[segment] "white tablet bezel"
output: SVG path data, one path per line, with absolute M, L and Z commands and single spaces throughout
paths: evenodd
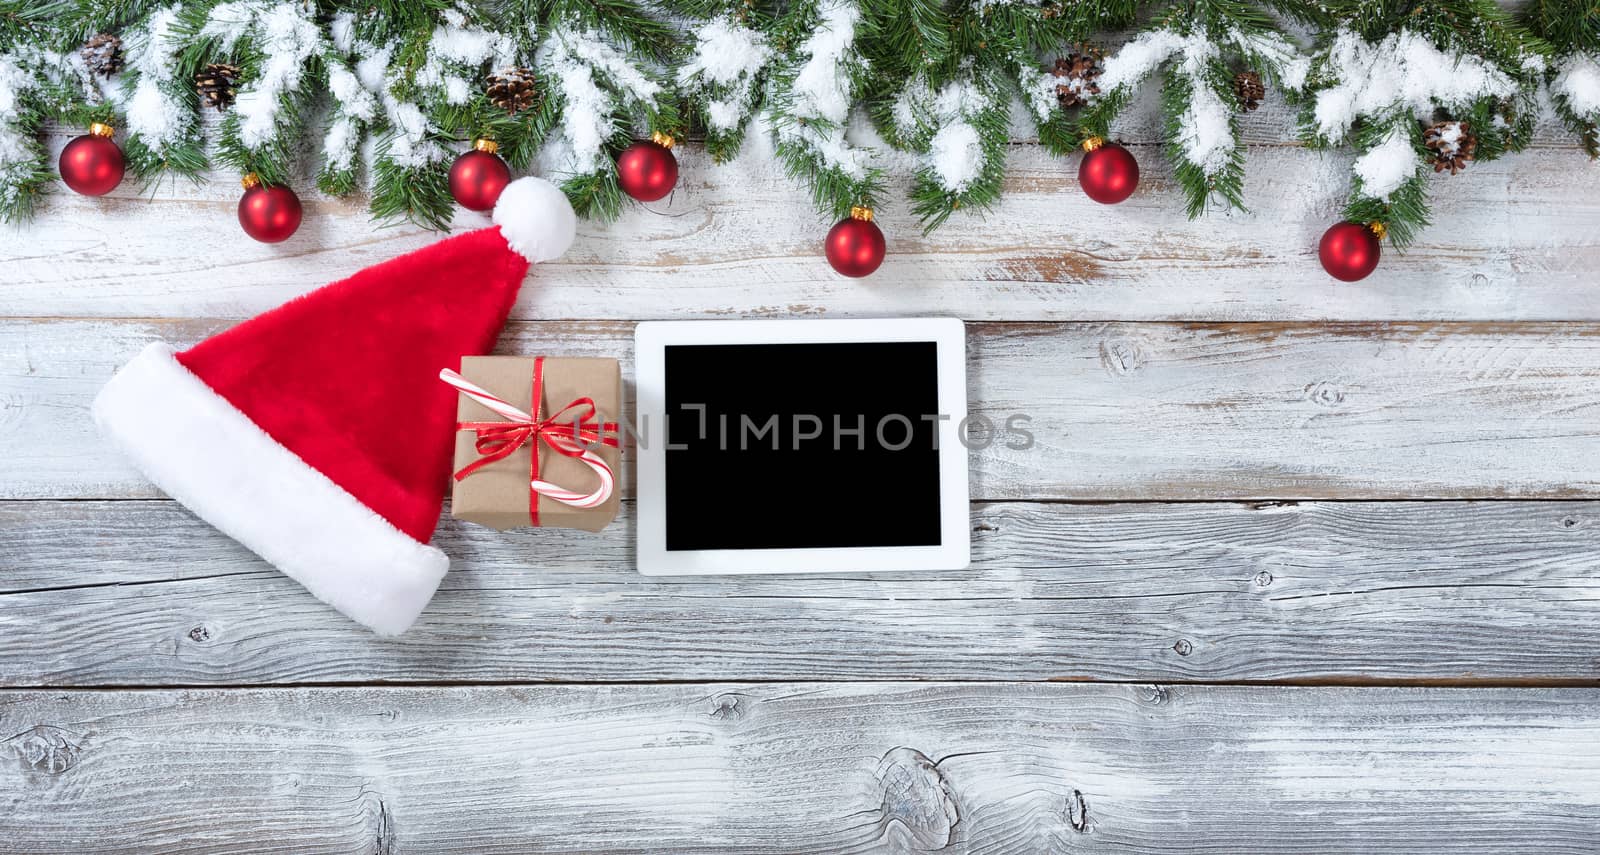
M 967 414 L 967 396 L 964 323 L 956 319 L 839 320 L 665 321 L 639 323 L 635 329 L 637 486 L 637 558 L 639 571 L 646 575 L 752 574 L 910 570 L 960 570 L 970 564 L 968 457 L 958 431 Z M 665 548 L 665 347 L 676 345 L 874 342 L 933 341 L 937 346 L 938 412 L 950 418 L 936 422 L 939 448 L 941 538 L 938 546 L 790 549 L 670 551 Z M 876 498 L 852 508 L 845 505 L 829 512 L 871 514 L 873 502 L 896 502 L 895 485 L 887 483 Z

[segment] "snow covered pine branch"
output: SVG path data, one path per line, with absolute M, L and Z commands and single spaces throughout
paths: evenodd
M 1458 20 L 1435 21 L 1417 15 L 1400 28 L 1375 39 L 1354 30 L 1335 30 L 1314 61 L 1302 114 L 1303 134 L 1315 146 L 1350 144 L 1360 153 L 1353 165 L 1352 196 L 1345 215 L 1353 222 L 1378 223 L 1391 241 L 1404 247 L 1427 222 L 1427 175 L 1434 171 L 1457 171 L 1469 160 L 1488 160 L 1527 145 L 1536 115 L 1535 87 L 1546 66 L 1543 46 L 1499 16 L 1489 16 L 1463 32 Z M 1470 43 L 1486 34 L 1505 46 L 1493 52 L 1469 53 Z
M 72 168 L 76 186 L 106 191 L 126 172 L 143 184 L 170 174 L 201 176 L 219 164 L 280 197 L 309 174 L 326 194 L 366 193 L 375 217 L 445 228 L 461 206 L 481 209 L 516 171 L 538 171 L 559 183 L 581 215 L 610 220 L 626 200 L 663 198 L 677 180 L 671 143 L 697 136 L 720 163 L 758 136 L 812 195 L 818 211 L 854 237 L 840 247 L 857 273 L 882 260 L 883 236 L 872 220 L 894 173 L 910 177 L 909 209 L 928 228 L 996 203 L 1004 186 L 1005 153 L 1025 116 L 1042 145 L 1062 155 L 1090 148 L 1079 171 L 1087 194 L 1110 203 L 1134 193 L 1138 163 L 1113 135 L 1141 88 L 1158 78 L 1165 148 L 1192 217 L 1215 205 L 1247 206 L 1241 117 L 1267 97 L 1296 105 L 1308 143 L 1355 150 L 1347 220 L 1364 228 L 1362 266 L 1376 261 L 1378 231 L 1402 247 L 1426 224 L 1428 177 L 1525 146 L 1537 112 L 1539 86 L 1590 151 L 1600 154 L 1600 24 L 1579 3 L 1531 3 L 1517 20 L 1491 0 L 1423 0 L 1378 4 L 1363 0 L 1186 0 L 1161 6 L 1122 0 L 493 0 L 371 6 L 344 0 L 67 0 L 50 4 L 0 0 L 0 216 L 22 220 L 53 183 L 40 137 L 50 123 L 98 130 Z

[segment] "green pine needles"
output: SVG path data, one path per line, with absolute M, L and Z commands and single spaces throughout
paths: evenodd
M 1550 48 L 1490 0 L 1429 0 L 1421 2 L 1382 1 L 1346 3 L 1319 38 L 1302 103 L 1302 128 L 1307 144 L 1319 147 L 1350 145 L 1356 150 L 1351 197 L 1344 215 L 1354 221 L 1384 223 L 1390 242 L 1404 248 L 1428 222 L 1427 175 L 1448 168 L 1462 156 L 1482 162 L 1525 147 L 1535 126 L 1537 89 L 1547 70 Z
M 538 171 L 561 183 L 581 215 L 610 220 L 623 209 L 614 158 L 630 141 L 656 133 L 701 139 L 714 162 L 729 160 L 761 133 L 787 172 L 810 189 L 818 214 L 830 220 L 888 202 L 891 172 L 910 172 L 909 208 L 930 231 L 960 212 L 981 212 L 1000 199 L 1012 140 L 1033 137 L 1052 152 L 1070 156 L 1088 139 L 1111 139 L 1144 85 L 1158 86 L 1163 146 L 1190 215 L 1246 204 L 1247 149 L 1239 121 L 1266 89 L 1298 110 L 1301 137 L 1309 146 L 1352 150 L 1349 219 L 1385 224 L 1391 242 L 1404 247 L 1428 221 L 1427 190 L 1432 174 L 1521 149 L 1531 138 L 1542 90 L 1592 155 L 1600 155 L 1600 8 L 1590 0 L 1533 0 L 1515 16 L 1489 0 L 743 0 L 17 0 L 0 0 L 0 218 L 22 220 L 53 182 L 41 135 L 49 123 L 81 127 L 98 120 L 118 127 L 132 177 L 146 183 L 220 168 L 289 184 L 310 173 L 325 194 L 367 193 L 375 218 L 444 228 L 456 211 L 446 183 L 450 162 L 478 138 L 491 138 L 514 169 Z
M 1549 46 L 1552 60 L 1547 73 L 1547 81 L 1554 105 L 1563 122 L 1577 135 L 1592 158 L 1600 157 L 1600 4 L 1570 0 L 1536 0 L 1525 7 L 1522 23 Z

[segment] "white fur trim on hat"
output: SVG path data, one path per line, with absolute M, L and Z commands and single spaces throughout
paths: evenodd
M 500 228 L 510 247 L 534 264 L 557 259 L 569 248 L 575 237 L 576 215 L 567 197 L 558 187 L 543 179 L 529 176 L 515 180 L 503 189 L 493 210 L 492 219 Z
M 112 378 L 93 403 L 93 417 L 155 484 L 213 526 L 239 541 L 342 613 L 384 636 L 404 633 L 428 603 L 449 567 L 444 553 L 405 534 L 275 440 L 175 359 L 171 348 L 159 343 L 150 345 Z

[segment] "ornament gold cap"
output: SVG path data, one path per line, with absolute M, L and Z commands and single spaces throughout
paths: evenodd
M 871 222 L 874 218 L 874 212 L 870 207 L 864 206 L 853 206 L 850 210 L 850 218 L 856 220 Z
M 1097 136 L 1089 136 L 1082 141 L 1081 146 L 1084 152 L 1091 152 L 1101 148 L 1104 144 L 1104 140 Z
M 114 136 L 115 130 L 113 126 L 107 123 L 101 122 L 92 122 L 89 126 L 88 133 L 94 136 L 108 138 Z
M 1380 240 L 1386 238 L 1387 232 L 1387 228 L 1386 224 L 1380 221 L 1374 221 L 1367 224 L 1368 229 Z
M 477 138 L 472 145 L 474 150 L 493 154 L 497 152 L 499 148 L 498 143 L 492 139 L 484 138 Z
M 673 148 L 676 142 L 674 138 L 664 132 L 656 131 L 651 134 L 651 140 L 657 144 L 669 149 Z
M 240 180 L 241 186 L 247 190 L 261 186 L 262 182 L 259 176 L 254 171 L 243 175 Z

